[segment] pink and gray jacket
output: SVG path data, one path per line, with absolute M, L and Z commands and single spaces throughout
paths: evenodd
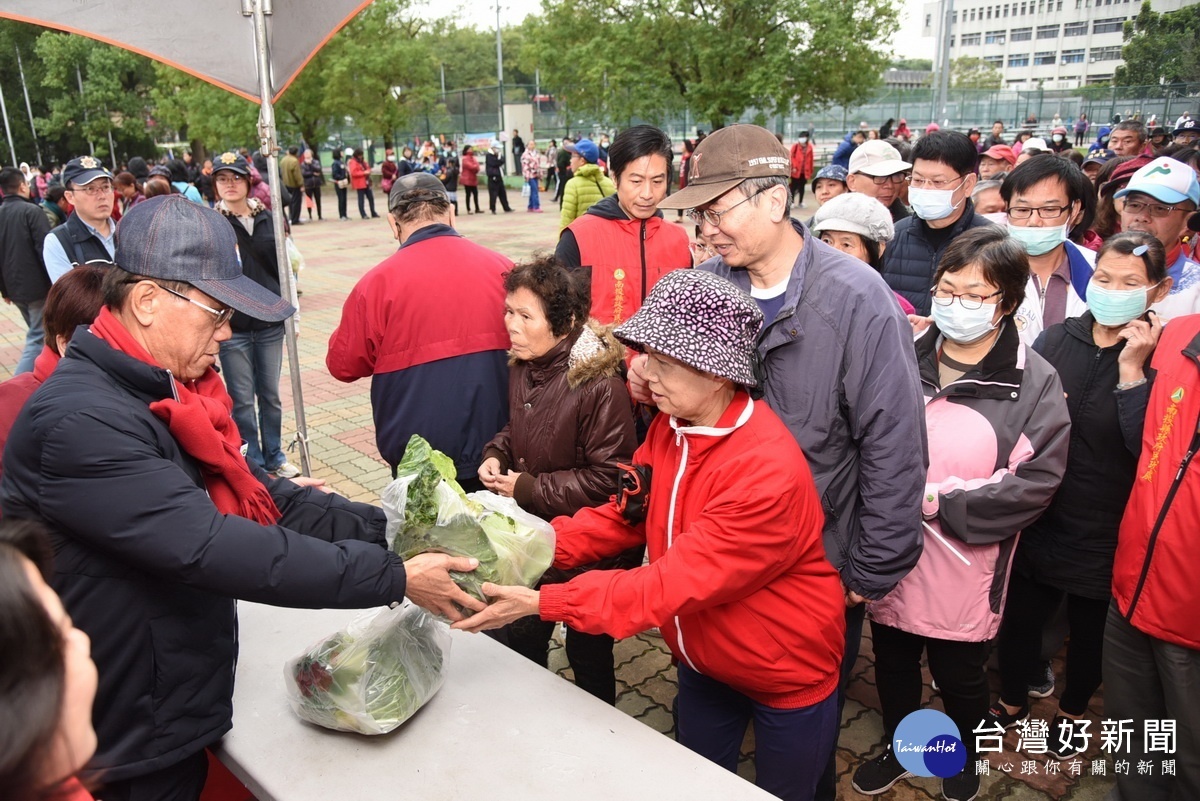
M 923 505 L 925 547 L 917 564 L 891 593 L 868 608 L 874 621 L 922 636 L 955 641 L 984 641 L 996 636 L 1003 607 L 1012 557 L 1020 531 L 1039 517 L 1048 506 L 1061 481 L 1067 462 L 1070 421 L 1060 379 L 1052 366 L 1020 341 L 1018 331 L 1008 316 L 992 349 L 974 369 L 945 387 L 940 387 L 938 357 L 943 338 L 933 325 L 915 343 L 925 399 L 929 463 Z

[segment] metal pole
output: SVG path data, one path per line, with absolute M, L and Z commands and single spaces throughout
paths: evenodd
M 281 288 L 285 298 L 294 298 L 293 278 L 287 253 L 277 157 L 276 125 L 272 101 L 273 96 L 266 23 L 266 16 L 272 13 L 272 0 L 242 0 L 242 14 L 253 18 L 261 103 L 259 126 L 260 147 L 267 160 L 277 261 Z M 297 431 L 293 442 L 299 446 L 302 472 L 306 476 L 311 475 L 306 419 L 301 382 L 295 315 L 285 320 L 285 338 L 287 346 L 294 407 L 294 414 Z
M 496 0 L 496 36 L 497 62 L 499 126 L 497 134 L 498 140 L 506 130 L 506 125 L 504 109 L 504 83 L 502 59 L 503 58 L 500 13 L 500 1 Z M 507 144 L 504 149 L 508 149 Z
M 7 111 L 2 90 L 0 88 L 0 114 L 4 119 L 4 125 L 13 166 L 18 167 L 18 161 L 11 133 Z
M 938 90 L 937 112 L 932 115 L 931 122 L 942 123 L 946 116 L 946 109 L 948 101 L 949 82 L 951 67 L 951 50 L 953 7 L 953 0 L 941 0 L 942 10 L 942 37 L 942 54 Z M 936 119 L 939 112 L 943 120 Z
M 39 168 L 43 163 L 42 156 L 38 139 L 34 123 L 34 117 L 26 84 L 19 47 L 17 47 L 16 52 L 21 82 L 32 134 L 34 139 L 35 151 L 37 156 Z
M 84 99 L 84 92 L 80 70 L 77 64 L 76 70 L 78 87 L 81 97 L 81 103 L 83 106 L 83 110 L 85 125 L 88 123 L 88 116 L 86 107 L 86 103 Z M 94 142 L 89 135 L 88 142 L 90 155 L 94 156 L 95 152 Z

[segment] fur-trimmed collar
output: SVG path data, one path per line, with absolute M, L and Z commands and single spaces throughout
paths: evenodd
M 254 217 L 266 211 L 265 205 L 258 199 L 254 197 L 248 197 L 248 205 L 251 212 L 250 217 Z M 235 213 L 227 208 L 223 200 L 217 202 L 214 208 L 227 216 L 233 217 L 244 216 L 235 214 Z
M 509 366 L 521 363 L 529 364 L 536 370 L 566 369 L 569 388 L 574 389 L 593 380 L 619 375 L 626 352 L 625 347 L 612 334 L 613 326 L 604 326 L 594 319 L 590 319 L 577 333 L 573 333 L 541 357 L 528 361 L 517 359 L 510 354 Z

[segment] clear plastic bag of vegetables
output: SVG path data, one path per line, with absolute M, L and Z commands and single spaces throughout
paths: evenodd
M 285 682 L 290 705 L 301 719 L 326 728 L 372 735 L 389 733 L 415 714 L 443 685 L 451 643 L 448 625 L 409 601 L 397 607 L 363 613 L 342 630 L 320 642 L 285 664 Z
M 481 587 L 484 582 L 533 587 L 553 562 L 555 539 L 553 527 L 545 521 L 522 510 L 514 500 L 488 492 L 465 494 L 454 478 L 456 473 L 452 459 L 433 449 L 422 437 L 413 435 L 397 470 L 397 477 L 382 493 L 382 503 L 388 519 L 386 534 L 392 549 L 406 559 L 423 552 L 440 552 L 479 559 L 479 567 L 471 573 L 451 573 L 454 580 L 467 593 L 483 601 Z

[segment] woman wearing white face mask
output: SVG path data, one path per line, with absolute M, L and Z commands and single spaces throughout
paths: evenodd
M 1023 249 L 1000 227 L 991 225 L 964 232 L 949 245 L 938 267 L 932 292 L 934 323 L 914 342 L 924 391 L 929 463 L 923 504 L 925 544 L 918 563 L 891 593 L 870 605 L 878 690 L 888 744 L 901 720 L 921 706 L 921 655 L 925 652 L 945 710 L 963 735 L 961 772 L 943 777 L 942 797 L 955 801 L 975 798 L 980 784 L 975 768 L 975 730 L 987 712 L 989 696 L 985 667 L 990 640 L 998 631 L 1011 558 L 1019 532 L 1042 514 L 1061 481 L 1067 458 L 1069 420 L 1061 384 L 1051 365 L 1019 341 L 1012 316 L 1023 297 L 1028 267 Z M 857 768 L 853 786 L 863 794 L 881 794 L 910 773 L 890 746 L 881 755 Z
M 1087 294 L 1093 309 L 1047 329 L 1033 346 L 1056 368 L 1063 384 L 1072 424 L 1068 460 L 1063 482 L 1045 514 L 1025 530 L 1016 551 L 999 641 L 1002 691 L 988 718 L 1008 729 L 1028 716 L 1027 684 L 1040 658 L 1043 627 L 1065 597 L 1070 630 L 1064 686 L 1051 730 L 1050 755 L 1058 760 L 1072 759 L 1087 747 L 1080 721 L 1101 681 L 1102 650 L 1120 523 L 1135 479 L 1150 388 L 1146 370 L 1162 329 L 1161 320 L 1148 307 L 1170 291 L 1163 248 L 1156 238 L 1141 232 L 1128 232 L 1109 238 L 1101 249 Z
M 1016 167 L 1003 182 L 1000 192 L 1007 206 L 1009 234 L 1024 247 L 1029 257 L 1030 273 L 1024 301 L 1016 312 L 1015 322 L 1023 343 L 1032 344 L 1043 330 L 1068 318 L 1082 315 L 1087 310 L 1086 295 L 1094 264 L 1094 253 L 1070 240 L 1071 235 L 1082 236 L 1090 227 L 1095 214 L 1095 190 L 1081 169 L 1065 158 L 1038 157 Z
M 810 141 L 810 131 L 800 131 L 796 142 L 790 147 L 790 183 L 789 192 L 799 208 L 803 208 L 805 192 L 808 180 L 813 176 L 814 158 L 814 148 Z

